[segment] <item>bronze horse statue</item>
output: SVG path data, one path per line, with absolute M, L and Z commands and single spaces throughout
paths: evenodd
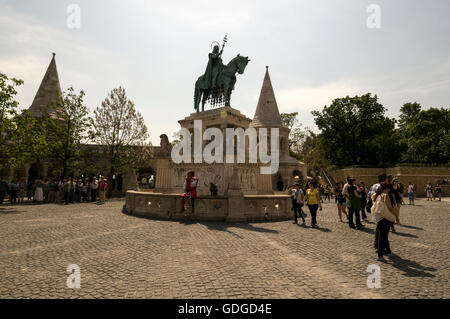
M 216 87 L 208 87 L 207 82 L 205 79 L 205 74 L 199 77 L 195 84 L 194 101 L 194 109 L 199 113 L 200 100 L 202 104 L 202 111 L 204 111 L 204 105 L 208 100 L 214 106 L 223 102 L 226 106 L 230 106 L 231 94 L 234 88 L 236 81 L 236 74 L 243 74 L 246 67 L 249 61 L 248 57 L 241 56 L 239 54 L 229 62 L 226 66 L 222 66 L 217 77 Z

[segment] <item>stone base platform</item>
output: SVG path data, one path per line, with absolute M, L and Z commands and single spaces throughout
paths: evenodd
M 186 200 L 186 213 L 181 212 L 181 194 L 172 194 L 137 191 L 127 191 L 126 196 L 126 203 L 124 206 L 124 212 L 132 215 L 165 219 L 181 220 L 186 219 L 200 221 L 218 221 L 241 222 L 280 220 L 292 218 L 291 203 L 290 196 L 286 195 L 244 195 L 239 198 L 231 196 L 198 196 L 195 203 L 195 210 L 194 214 L 191 213 L 190 200 Z

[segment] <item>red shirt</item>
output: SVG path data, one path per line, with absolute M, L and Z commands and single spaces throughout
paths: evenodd
M 108 184 L 107 183 L 102 181 L 101 183 L 100 181 L 100 185 L 99 187 L 102 192 L 106 190 Z

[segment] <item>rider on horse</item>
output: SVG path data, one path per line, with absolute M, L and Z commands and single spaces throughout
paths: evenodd
M 209 59 L 206 70 L 204 75 L 204 79 L 206 83 L 204 83 L 204 87 L 208 88 L 217 89 L 217 79 L 220 72 L 223 69 L 224 65 L 221 56 L 223 52 L 223 46 L 221 51 L 219 53 L 219 46 L 215 45 L 213 49 L 213 52 L 208 55 Z

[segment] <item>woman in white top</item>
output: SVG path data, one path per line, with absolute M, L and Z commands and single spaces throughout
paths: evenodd
M 391 225 L 390 221 L 376 214 L 375 215 L 377 226 L 376 230 L 377 234 L 377 245 L 378 261 L 386 262 L 382 254 L 386 254 L 390 259 L 392 257 L 392 253 L 390 247 L 388 236 Z M 391 189 L 391 185 L 383 182 L 378 188 L 375 194 L 372 195 L 372 198 L 374 205 L 378 199 L 385 204 L 387 208 L 394 216 L 396 212 L 390 201 L 388 193 Z
M 40 179 L 36 181 L 36 187 L 34 199 L 39 203 L 43 202 L 44 199 L 43 194 L 43 183 Z

